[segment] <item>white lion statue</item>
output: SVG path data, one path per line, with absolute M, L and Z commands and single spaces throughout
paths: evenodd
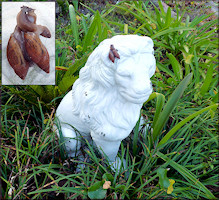
M 155 72 L 156 64 L 154 56 L 153 43 L 152 39 L 146 36 L 130 35 L 117 35 L 100 43 L 98 47 L 90 55 L 84 67 L 80 70 L 79 77 L 75 82 L 71 90 L 63 99 L 57 109 L 56 116 L 60 123 L 62 134 L 65 139 L 65 143 L 69 156 L 75 156 L 76 149 L 79 149 L 80 141 L 76 140 L 77 136 L 76 128 L 80 134 L 88 139 L 91 138 L 100 150 L 104 152 L 112 163 L 116 161 L 117 155 L 121 141 L 129 135 L 139 118 L 142 105 L 149 97 L 152 92 L 152 85 L 150 79 Z

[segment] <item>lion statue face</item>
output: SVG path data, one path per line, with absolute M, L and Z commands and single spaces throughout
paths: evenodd
M 145 102 L 149 97 L 152 92 L 152 85 L 150 79 L 151 75 L 149 72 L 149 68 L 150 70 L 155 68 L 155 60 L 153 54 L 147 54 L 136 54 L 130 57 L 123 61 L 122 62 L 118 61 L 118 66 L 115 73 L 115 81 L 118 86 L 118 90 L 121 96 L 127 100 L 127 101 L 138 104 L 141 103 Z

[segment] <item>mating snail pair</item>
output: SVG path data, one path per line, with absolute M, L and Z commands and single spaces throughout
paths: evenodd
M 49 54 L 46 48 L 42 43 L 39 37 L 39 35 L 47 38 L 51 38 L 51 34 L 48 28 L 44 26 L 38 25 L 36 23 L 36 19 L 37 17 L 33 9 L 26 6 L 22 6 L 20 11 L 17 16 L 17 24 L 14 31 L 11 35 L 7 47 L 7 56 L 9 63 L 19 77 L 24 80 L 31 64 L 36 63 L 41 69 L 47 73 L 49 73 L 50 66 L 49 61 Z

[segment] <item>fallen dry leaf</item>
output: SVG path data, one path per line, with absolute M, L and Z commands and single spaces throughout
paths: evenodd
M 103 185 L 103 189 L 107 189 L 110 188 L 111 182 L 109 181 L 105 181 L 105 183 Z

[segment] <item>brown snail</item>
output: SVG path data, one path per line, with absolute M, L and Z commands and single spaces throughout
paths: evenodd
M 110 45 L 109 58 L 114 64 L 115 58 L 115 57 L 119 59 L 120 59 L 120 57 L 117 51 L 114 46 L 115 45 Z
M 35 63 L 43 70 L 47 73 L 49 73 L 49 56 L 48 52 L 46 48 L 42 43 L 38 35 L 42 35 L 43 37 L 50 38 L 51 34 L 48 28 L 44 26 L 38 25 L 37 26 L 36 21 L 37 17 L 33 9 L 26 6 L 22 6 L 20 11 L 17 16 L 17 25 L 14 31 L 11 35 L 7 47 L 7 56 L 9 63 L 12 67 L 17 75 L 24 80 L 27 74 L 29 68 L 33 62 Z

